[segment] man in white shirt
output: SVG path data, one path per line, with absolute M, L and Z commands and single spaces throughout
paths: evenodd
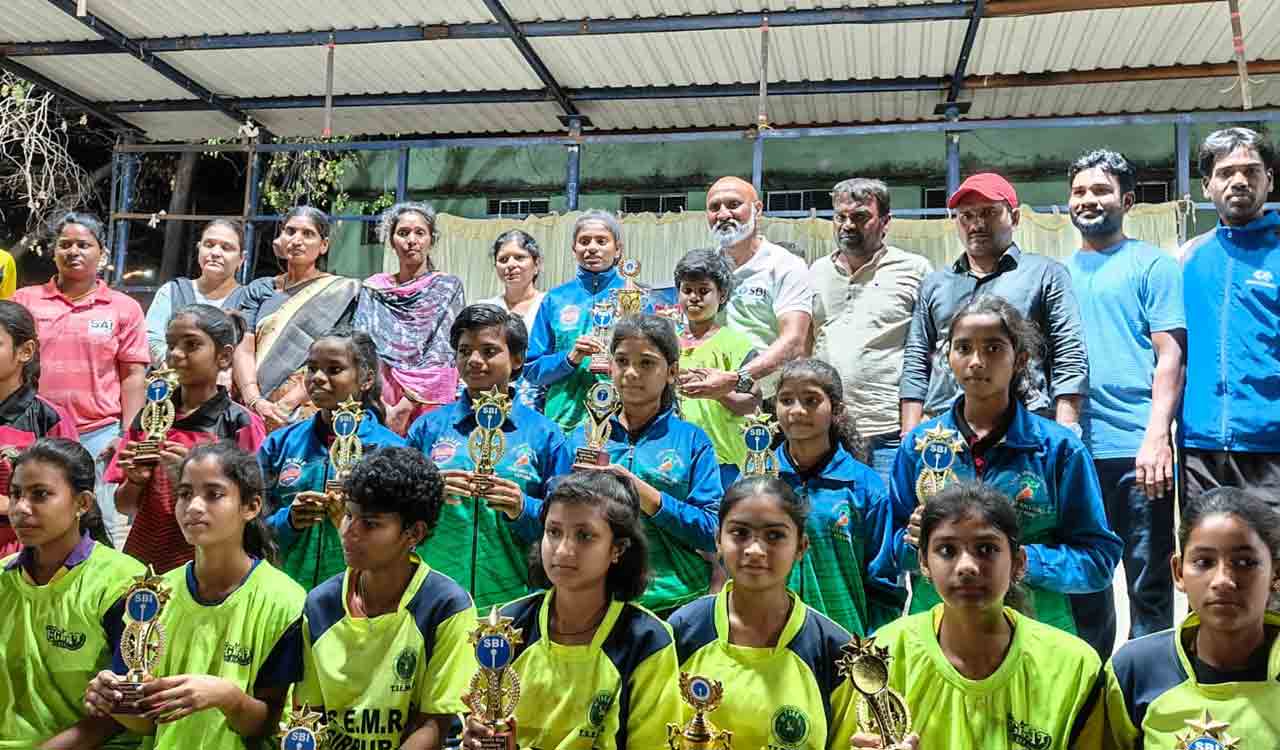
M 758 380 L 766 400 L 771 400 L 776 389 L 776 374 L 785 362 L 805 355 L 812 320 L 813 294 L 805 262 L 759 234 L 758 220 L 764 208 L 752 184 L 736 177 L 725 177 L 716 181 L 708 192 L 706 214 L 712 238 L 734 268 L 734 288 L 725 309 L 726 325 L 740 331 L 748 337 L 759 354 L 736 372 L 701 370 L 690 372 L 681 382 L 685 395 L 696 398 L 718 398 L 736 390 L 747 394 Z

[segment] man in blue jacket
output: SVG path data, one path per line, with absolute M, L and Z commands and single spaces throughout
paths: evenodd
M 1266 198 L 1274 185 L 1275 148 L 1259 133 L 1243 128 L 1230 128 L 1211 133 L 1199 149 L 1199 164 L 1205 193 L 1212 199 L 1220 218 L 1216 228 L 1187 242 L 1181 250 L 1188 339 L 1187 373 L 1181 420 L 1185 450 L 1185 477 L 1188 496 L 1224 485 L 1256 490 L 1274 507 L 1280 508 L 1280 364 L 1280 213 L 1265 209 Z

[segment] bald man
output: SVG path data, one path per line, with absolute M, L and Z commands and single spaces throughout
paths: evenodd
M 736 372 L 713 370 L 692 370 L 681 383 L 684 395 L 696 398 L 720 398 L 734 391 L 749 393 L 758 380 L 766 399 L 771 399 L 776 389 L 777 372 L 785 362 L 805 355 L 812 321 L 813 293 L 805 261 L 760 235 L 757 221 L 764 208 L 752 184 L 738 177 L 724 177 L 714 182 L 708 193 L 706 215 L 712 238 L 734 268 L 734 288 L 725 309 L 726 325 L 745 334 L 759 354 Z

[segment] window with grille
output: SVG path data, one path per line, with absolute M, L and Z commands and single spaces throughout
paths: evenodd
M 550 213 L 549 198 L 528 198 L 510 199 L 490 198 L 487 202 L 487 212 L 489 216 L 519 218 L 523 218 L 529 215 L 541 215 Z
M 1154 181 L 1147 181 L 1145 182 L 1138 182 L 1135 187 L 1136 203 L 1142 203 L 1155 204 L 1168 202 L 1170 199 L 1170 187 L 1168 182 Z
M 922 199 L 921 204 L 923 209 L 945 209 L 948 197 L 947 189 L 944 187 L 937 187 L 933 188 L 924 188 L 922 192 Z
M 767 191 L 765 210 L 771 212 L 785 212 L 819 210 L 829 210 L 833 208 L 833 204 L 829 189 L 822 190 L 803 190 Z
M 656 195 L 627 195 L 622 197 L 621 204 L 621 211 L 625 213 L 642 213 L 647 212 L 657 214 L 669 212 L 681 212 L 685 210 L 687 201 L 687 196 L 683 194 L 658 194 Z

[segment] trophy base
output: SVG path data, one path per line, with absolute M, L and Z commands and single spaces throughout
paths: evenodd
M 116 689 L 123 696 L 112 709 L 112 713 L 126 716 L 139 715 L 145 712 L 138 703 L 143 697 L 142 691 L 145 683 L 140 681 L 122 681 L 117 684 Z
M 584 447 L 576 450 L 575 455 L 575 462 L 581 464 L 600 466 L 608 466 L 611 462 L 610 456 L 607 452 L 602 450 Z
M 340 480 L 328 480 L 325 484 L 325 493 L 345 493 L 345 483 Z
M 161 449 L 163 441 L 159 439 L 147 439 L 145 440 L 137 441 L 133 443 L 133 454 L 130 462 L 136 464 L 149 464 L 159 462 Z
M 496 732 L 492 737 L 477 738 L 481 750 L 517 750 L 515 734 L 511 731 Z
M 593 374 L 608 375 L 611 371 L 611 355 L 604 353 L 592 354 L 589 360 L 588 371 Z

